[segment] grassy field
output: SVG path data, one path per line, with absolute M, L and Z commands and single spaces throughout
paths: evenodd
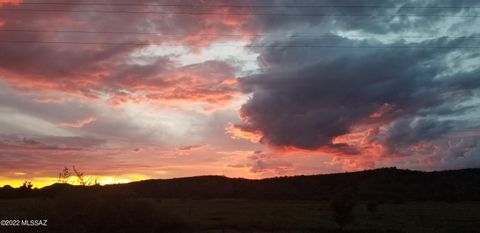
M 266 231 L 313 231 L 317 229 L 333 229 L 337 227 L 332 217 L 328 202 L 302 201 L 261 201 L 239 200 L 208 200 L 204 201 L 196 200 L 188 200 L 184 201 L 176 200 L 166 200 L 161 203 L 168 209 L 174 210 L 174 214 L 178 215 L 190 220 L 194 224 L 206 229 L 211 228 L 219 228 L 223 225 L 226 229 L 262 229 Z M 355 222 L 346 229 L 356 230 L 373 229 L 384 231 L 419 232 L 430 232 L 434 233 L 445 232 L 480 232 L 480 203 L 458 203 L 454 204 L 436 203 L 383 204 L 378 206 L 378 211 L 373 214 L 367 211 L 366 204 L 358 203 L 354 211 Z
M 250 200 L 181 200 L 173 199 L 163 200 L 139 199 L 134 201 L 118 200 L 114 198 L 109 201 L 81 200 L 28 199 L 6 200 L 0 200 L 0 219 L 47 219 L 49 223 L 48 228 L 23 228 L 1 227 L 0 232 L 91 232 L 91 229 L 98 229 L 98 232 L 254 232 L 340 232 L 332 216 L 329 203 L 317 201 L 272 201 Z M 464 232 L 480 232 L 480 203 L 428 203 L 378 204 L 378 210 L 374 213 L 368 211 L 365 203 L 357 203 L 354 210 L 355 222 L 347 226 L 343 232 L 419 232 L 423 233 Z

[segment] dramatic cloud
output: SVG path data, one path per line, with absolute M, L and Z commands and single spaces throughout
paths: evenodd
M 214 61 L 184 66 L 168 58 L 156 58 L 152 60 L 143 60 L 134 55 L 146 50 L 164 50 L 170 47 L 182 47 L 193 52 L 200 53 L 202 48 L 208 47 L 214 43 L 231 40 L 228 34 L 241 34 L 245 31 L 244 24 L 251 16 L 229 15 L 230 8 L 226 7 L 214 8 L 212 14 L 194 15 L 184 14 L 187 8 L 179 6 L 157 6 L 155 1 L 143 1 L 136 5 L 126 7 L 113 1 L 110 9 L 107 2 L 100 4 L 87 4 L 81 1 L 61 1 L 56 4 L 46 5 L 25 3 L 2 5 L 0 11 L 1 26 L 0 59 L 0 77 L 19 89 L 31 91 L 63 92 L 97 99 L 110 96 L 110 101 L 114 106 L 126 102 L 138 102 L 149 100 L 176 99 L 209 103 L 211 107 L 229 102 L 236 93 L 234 69 L 230 64 L 218 61 Z M 42 97 L 39 102 L 50 102 L 48 97 Z M 202 1 L 192 1 L 193 5 Z
M 465 30 L 470 22 L 479 22 L 474 18 L 462 17 L 472 12 L 462 8 L 474 3 L 469 1 L 459 2 L 444 1 L 445 5 L 453 7 L 441 10 L 429 8 L 433 3 L 427 3 L 421 7 L 411 8 L 407 6 L 418 1 L 400 3 L 386 0 L 381 7 L 340 8 L 341 12 L 323 9 L 314 12 L 320 17 L 303 17 L 290 21 L 275 21 L 264 18 L 257 19 L 275 30 L 289 30 L 293 24 L 297 27 L 292 29 L 294 36 L 285 38 L 267 37 L 257 41 L 261 46 L 251 47 L 262 54 L 258 60 L 265 66 L 262 73 L 242 78 L 240 82 L 245 93 L 251 93 L 252 97 L 240 110 L 243 121 L 228 130 L 234 137 L 242 137 L 251 140 L 253 134 L 263 143 L 284 151 L 308 151 L 338 155 L 357 155 L 367 169 L 373 166 L 382 158 L 366 158 L 373 154 L 390 157 L 427 154 L 423 148 L 454 142 L 446 136 L 452 130 L 462 130 L 470 124 L 468 120 L 478 107 L 479 79 L 480 68 L 476 62 L 480 57 L 471 38 L 477 36 L 479 31 Z M 306 34 L 318 25 L 326 26 L 317 31 L 320 35 L 313 40 L 294 35 Z M 392 17 L 387 21 L 378 19 L 392 14 L 405 15 L 401 17 Z M 351 15 L 371 15 L 379 17 L 357 19 Z M 453 32 L 462 36 L 443 36 L 440 31 Z M 310 11 L 296 8 L 293 12 L 305 14 Z M 440 21 L 436 15 L 447 15 Z M 417 34 L 410 38 L 403 33 Z M 427 14 L 432 17 L 410 16 Z M 369 36 L 358 36 L 359 32 Z M 429 32 L 421 31 L 428 28 Z
M 255 1 L 193 0 L 160 2 L 147 0 L 125 3 L 109 0 L 100 2 L 59 0 L 54 3 L 0 0 L 0 170 L 1 180 L 49 182 L 63 166 L 78 165 L 110 181 L 117 177 L 123 180 L 212 174 L 256 178 L 284 175 L 325 173 L 391 166 L 424 170 L 447 169 L 480 166 L 480 107 L 480 28 L 480 8 L 475 0 L 390 0 L 370 2 L 324 0 L 320 1 L 272 0 Z
M 479 71 L 475 70 L 466 73 L 460 72 L 439 78 L 449 68 L 443 58 L 451 52 L 446 49 L 438 50 L 430 49 L 414 50 L 410 49 L 394 50 L 370 49 L 347 54 L 340 53 L 319 55 L 320 60 L 315 64 L 286 71 L 278 71 L 274 68 L 263 74 L 242 79 L 245 90 L 254 94 L 252 99 L 242 107 L 242 113 L 247 123 L 238 127 L 246 131 L 261 130 L 265 142 L 279 146 L 291 146 L 307 149 L 316 149 L 326 146 L 337 146 L 331 142 L 336 137 L 349 133 L 353 127 L 363 124 L 382 124 L 401 117 L 428 117 L 434 115 L 458 114 L 463 110 L 460 105 L 476 91 L 477 86 L 473 85 L 461 89 L 457 88 L 457 79 L 461 82 Z M 448 130 L 442 129 L 431 129 L 438 126 L 445 128 L 442 123 L 431 123 L 425 128 L 432 131 L 421 136 L 439 135 Z M 462 43 L 451 42 L 446 45 L 454 46 Z M 271 52 L 285 53 L 279 49 Z M 440 46 L 444 43 L 429 42 Z M 413 142 L 419 138 L 412 138 Z

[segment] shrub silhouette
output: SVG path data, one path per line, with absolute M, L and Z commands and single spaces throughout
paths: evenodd
M 355 205 L 355 203 L 352 198 L 348 195 L 344 195 L 340 197 L 335 199 L 331 202 L 330 207 L 332 211 L 334 220 L 338 225 L 341 231 L 345 228 L 345 226 L 353 222 L 354 222 L 354 216 L 353 212 Z
M 32 194 L 33 186 L 32 182 L 26 181 L 20 187 L 16 189 L 17 198 L 18 197 L 27 197 Z
M 84 172 L 79 171 L 75 166 L 72 166 L 73 174 L 68 167 L 64 167 L 58 176 L 58 183 L 64 184 L 68 184 L 70 182 L 69 179 L 73 176 L 75 176 L 79 185 L 84 186 L 99 185 L 98 179 L 91 176 L 87 177 L 88 176 L 85 176 Z
M 378 205 L 377 203 L 373 201 L 369 201 L 369 203 L 368 201 L 366 205 L 367 211 L 371 214 L 375 214 L 378 210 Z

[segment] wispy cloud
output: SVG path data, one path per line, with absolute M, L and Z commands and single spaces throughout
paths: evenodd
M 86 126 L 87 125 L 91 124 L 91 123 L 96 121 L 96 118 L 94 117 L 90 117 L 88 118 L 76 121 L 72 123 L 58 123 L 57 126 L 63 128 L 82 128 Z

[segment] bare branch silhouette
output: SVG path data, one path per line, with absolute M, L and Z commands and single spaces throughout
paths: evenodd
M 60 183 L 64 183 L 64 184 L 68 183 L 69 179 L 71 176 L 71 174 L 68 167 L 64 167 L 64 169 L 59 173 L 58 178 L 58 182 Z

